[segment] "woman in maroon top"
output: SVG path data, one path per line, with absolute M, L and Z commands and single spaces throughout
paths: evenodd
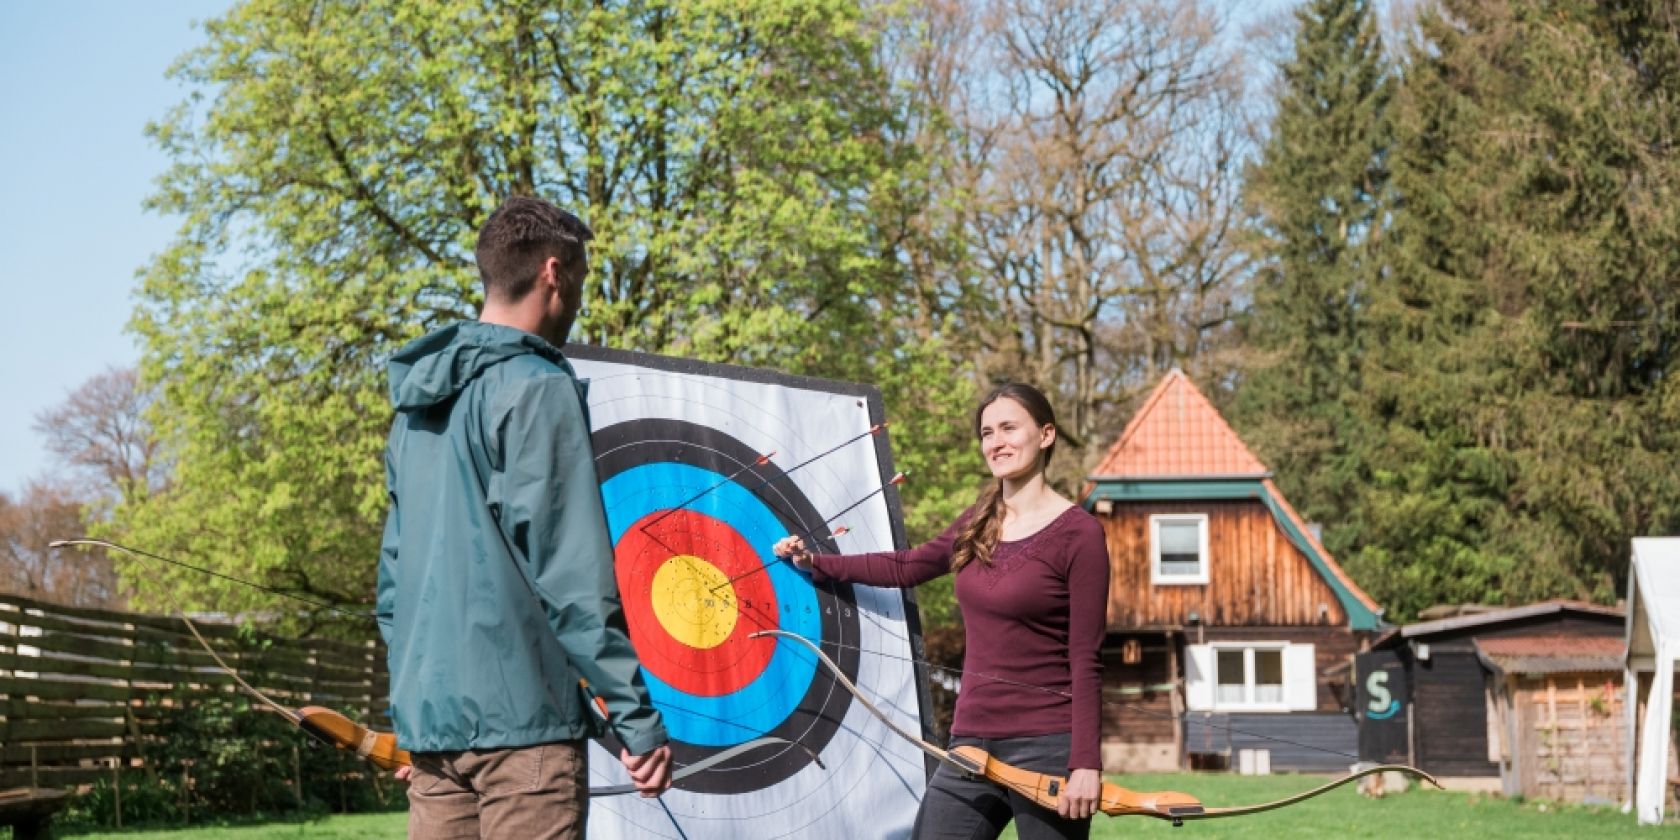
M 978 744 L 1001 760 L 1028 769 L 1069 776 L 1054 813 L 1006 790 L 939 765 L 916 819 L 915 838 L 996 838 L 1013 816 L 1021 839 L 1085 837 L 1100 793 L 1100 646 L 1105 631 L 1109 568 L 1103 532 L 1093 517 L 1048 486 L 1043 475 L 1057 441 L 1053 411 L 1044 396 L 1031 386 L 1011 383 L 996 389 L 981 402 L 975 419 L 981 452 L 994 477 L 978 500 L 936 539 L 908 551 L 839 556 L 811 554 L 798 536 L 777 543 L 775 552 L 822 578 L 877 586 L 910 587 L 952 572 L 966 632 L 964 671 L 951 731 L 951 745 Z

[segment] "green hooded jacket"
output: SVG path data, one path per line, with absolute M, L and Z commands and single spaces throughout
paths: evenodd
M 389 508 L 379 567 L 376 613 L 389 651 L 391 713 L 400 746 L 412 751 L 446 751 L 527 746 L 600 734 L 580 687 L 580 676 L 606 702 L 614 734 L 636 755 L 665 744 L 666 732 L 651 703 L 627 634 L 614 572 L 613 553 L 592 454 L 584 387 L 557 347 L 534 335 L 500 325 L 467 321 L 435 331 L 403 347 L 389 362 L 390 397 L 397 412 L 385 454 Z

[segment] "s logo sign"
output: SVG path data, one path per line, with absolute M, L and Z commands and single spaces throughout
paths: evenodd
M 1367 719 L 1384 720 L 1393 716 L 1400 708 L 1400 702 L 1393 697 L 1387 686 L 1388 672 L 1379 670 L 1371 673 L 1367 678 L 1366 686 L 1370 699 L 1367 708 Z

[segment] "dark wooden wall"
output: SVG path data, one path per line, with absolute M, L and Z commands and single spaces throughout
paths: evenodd
M 1193 610 L 1206 625 L 1346 625 L 1348 619 L 1335 595 L 1273 519 L 1268 509 L 1258 500 L 1206 502 L 1116 503 L 1112 514 L 1098 517 L 1105 529 L 1111 565 L 1111 578 L 1108 622 L 1111 629 L 1182 624 Z M 1150 579 L 1149 516 L 1161 513 L 1207 513 L 1210 584 L 1152 586 Z
M 1102 730 L 1104 739 L 1134 743 L 1167 743 L 1175 740 L 1176 718 L 1171 689 L 1156 691 L 1156 687 L 1173 683 L 1172 658 L 1178 656 L 1177 650 L 1169 648 L 1169 639 L 1159 634 L 1135 636 L 1143 646 L 1143 659 L 1129 666 L 1122 661 L 1120 646 L 1129 635 L 1112 635 L 1103 650 L 1103 683 Z
M 1427 661 L 1414 661 L 1412 665 L 1414 726 L 1418 766 L 1427 772 L 1448 776 L 1499 776 L 1499 765 L 1488 760 L 1486 673 L 1473 650 L 1442 650 L 1436 647 Z

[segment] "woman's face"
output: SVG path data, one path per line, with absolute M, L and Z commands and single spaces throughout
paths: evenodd
M 1008 397 L 1000 397 L 982 409 L 980 428 L 980 444 L 982 455 L 995 477 L 1001 479 L 1021 479 L 1029 477 L 1041 467 L 1041 453 L 1055 442 L 1055 430 L 1053 426 L 1039 426 L 1021 404 Z

